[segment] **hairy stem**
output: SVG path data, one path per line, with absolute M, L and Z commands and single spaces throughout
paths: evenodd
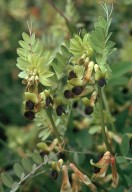
M 103 139 L 105 143 L 107 150 L 110 151 L 111 154 L 113 154 L 111 147 L 108 141 L 106 132 L 105 127 L 104 119 L 103 106 L 102 92 L 100 87 L 98 87 L 99 97 L 99 105 L 100 117 L 101 123 L 102 133 Z

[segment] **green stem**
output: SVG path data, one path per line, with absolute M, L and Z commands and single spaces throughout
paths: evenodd
M 54 134 L 58 140 L 60 144 L 61 142 L 62 144 L 62 140 L 59 134 L 56 126 L 54 122 L 53 118 L 49 109 L 47 109 L 46 112 L 49 118 L 52 125 L 53 130 Z
M 103 90 L 102 92 L 102 96 L 103 100 L 106 110 L 110 117 L 110 121 L 111 127 L 113 132 L 116 132 L 116 129 L 114 123 L 113 123 L 111 114 L 109 106 L 107 101 L 106 96 Z
M 103 139 L 105 143 L 107 150 L 110 151 L 111 154 L 113 154 L 111 147 L 108 141 L 107 136 L 105 129 L 104 117 L 103 108 L 103 102 L 101 89 L 102 88 L 98 87 L 99 97 L 99 107 L 100 117 L 101 123 L 102 133 Z

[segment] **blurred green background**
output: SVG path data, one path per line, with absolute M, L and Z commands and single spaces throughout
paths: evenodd
M 0 0 L 0 77 L 0 173 L 4 170 L 8 170 L 12 173 L 12 165 L 19 160 L 27 150 L 35 148 L 37 139 L 37 133 L 35 127 L 23 117 L 23 105 L 22 107 L 24 87 L 21 83 L 21 81 L 18 77 L 18 70 L 16 66 L 16 61 L 17 57 L 16 50 L 18 46 L 18 42 L 21 38 L 22 31 L 28 32 L 28 23 L 32 23 L 32 29 L 36 34 L 36 36 L 41 38 L 44 44 L 44 48 L 53 51 L 54 54 L 62 42 L 69 37 L 68 30 L 63 19 L 46 0 L 24 0 L 20 1 L 16 0 Z M 113 33 L 112 40 L 116 42 L 117 51 L 110 57 L 109 62 L 111 63 L 122 64 L 125 69 L 125 64 L 128 63 L 132 65 L 132 0 L 122 0 L 118 1 L 114 0 L 114 9 L 112 14 L 113 22 L 112 20 L 111 30 Z M 122 72 L 121 83 L 116 83 L 116 78 L 107 85 L 109 85 L 106 91 L 113 116 L 116 118 L 116 125 L 117 131 L 121 134 L 132 131 L 132 110 L 131 99 L 132 93 L 131 89 L 132 85 L 132 68 L 129 67 Z M 80 0 L 66 1 L 54 0 L 53 2 L 58 9 L 62 12 L 74 23 L 79 31 L 84 27 L 89 31 L 93 28 L 93 24 L 99 15 L 103 15 L 103 10 L 95 0 Z M 43 191 L 58 191 L 59 187 L 60 186 L 47 177 L 46 176 L 44 181 L 42 176 L 35 178 L 35 182 L 29 181 L 21 191 L 31 191 L 36 192 Z M 78 141 L 78 135 L 76 135 L 77 143 L 71 142 L 71 145 L 77 145 Z M 76 133 L 76 129 L 73 130 L 71 141 Z M 81 132 L 81 137 L 85 139 L 85 132 Z M 85 147 L 91 147 L 92 141 L 90 145 L 86 143 Z M 52 187 L 54 186 L 55 190 L 52 190 L 51 183 L 52 182 Z M 76 13 L 74 16 L 73 12 L 74 8 Z M 128 166 L 126 169 L 126 174 L 129 169 Z M 119 191 L 123 191 L 122 187 Z M 48 180 L 48 185 L 46 184 Z

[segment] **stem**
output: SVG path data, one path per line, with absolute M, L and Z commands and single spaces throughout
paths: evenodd
M 46 111 L 46 112 L 49 118 L 52 125 L 53 130 L 54 134 L 58 140 L 60 144 L 61 142 L 62 144 L 62 140 L 58 132 L 57 128 L 55 124 L 52 116 L 50 111 L 49 110 L 48 108 Z
M 110 115 L 110 121 L 111 127 L 113 132 L 116 132 L 116 129 L 114 124 L 112 120 L 112 116 L 110 110 L 106 97 L 105 93 L 104 92 L 103 90 L 102 92 L 102 96 L 104 104 L 108 114 Z
M 63 17 L 65 21 L 71 35 L 73 35 L 76 31 L 76 29 L 74 25 L 72 25 L 72 24 L 63 13 L 63 12 L 58 9 L 52 1 L 53 0 L 47 0 L 50 5 Z
M 110 151 L 111 154 L 113 154 L 111 147 L 108 141 L 107 136 L 105 129 L 104 119 L 103 108 L 103 102 L 101 89 L 102 88 L 98 87 L 99 97 L 99 106 L 100 118 L 101 122 L 102 132 L 103 139 L 105 143 L 107 150 Z

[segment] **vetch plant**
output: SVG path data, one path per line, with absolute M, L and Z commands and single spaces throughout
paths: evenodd
M 68 40 L 63 42 L 57 53 L 54 53 L 44 50 L 42 41 L 37 38 L 35 34 L 30 29 L 30 34 L 22 33 L 22 40 L 18 41 L 20 46 L 17 50 L 18 57 L 17 60 L 17 66 L 21 71 L 18 76 L 22 79 L 22 83 L 25 87 L 25 97 L 23 102 L 24 108 L 24 114 L 25 118 L 31 121 L 34 120 L 34 122 L 39 128 L 39 133 L 38 135 L 40 140 L 36 145 L 36 149 L 32 152 L 28 154 L 27 158 L 22 159 L 21 163 L 16 163 L 14 166 L 14 171 L 18 179 L 14 180 L 8 173 L 4 172 L 1 174 L 1 178 L 4 184 L 13 192 L 17 191 L 25 180 L 40 172 L 44 173 L 48 173 L 51 178 L 55 180 L 62 174 L 62 184 L 60 184 L 60 192 L 79 192 L 83 184 L 87 186 L 89 190 L 94 192 L 98 191 L 98 187 L 102 191 L 107 191 L 103 186 L 106 181 L 107 170 L 108 170 L 110 164 L 112 175 L 109 180 L 109 188 L 111 189 L 119 185 L 119 176 L 124 180 L 127 190 L 128 184 L 121 169 L 116 162 L 116 150 L 112 144 L 113 140 L 118 143 L 118 139 L 114 137 L 114 133 L 110 133 L 107 126 L 107 120 L 112 119 L 111 115 L 108 110 L 109 119 L 107 117 L 104 111 L 105 86 L 111 77 L 112 71 L 108 62 L 108 57 L 114 50 L 115 43 L 110 40 L 112 33 L 108 31 L 112 21 L 111 17 L 112 9 L 108 12 L 108 8 L 105 3 L 102 5 L 106 13 L 106 17 L 99 16 L 91 32 L 83 29 L 78 33 L 73 31 L 69 18 L 65 20 L 70 31 L 71 35 Z M 97 164 L 92 161 L 86 163 L 94 167 L 94 173 L 80 167 L 73 157 L 70 153 L 70 146 L 66 138 L 66 134 L 69 130 L 70 115 L 72 116 L 73 107 L 75 103 L 79 104 L 78 112 L 86 119 L 83 123 L 93 123 L 94 127 L 91 137 L 94 132 L 98 132 L 102 133 L 102 144 L 97 146 L 104 149 L 103 152 L 103 156 Z M 72 171 L 72 184 L 69 180 L 69 175 Z M 46 141 L 50 138 L 51 142 L 49 145 Z M 125 139 L 121 142 L 127 142 Z M 80 143 L 82 142 L 80 137 Z

